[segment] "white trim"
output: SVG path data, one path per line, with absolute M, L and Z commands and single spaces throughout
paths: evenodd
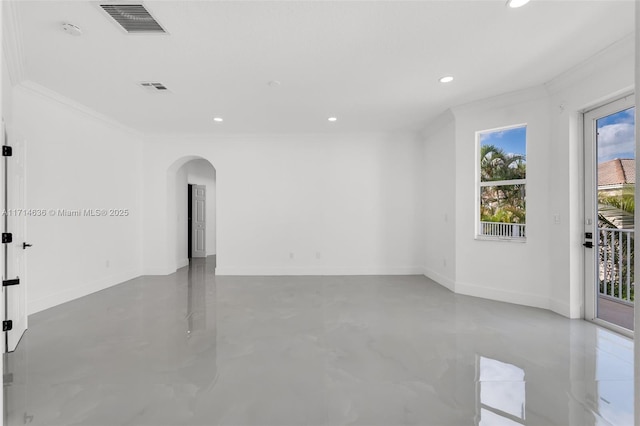
M 421 138 L 427 138 L 432 134 L 438 132 L 446 126 L 455 123 L 455 115 L 451 109 L 447 109 L 442 113 L 429 122 L 423 129 L 420 133 Z
M 572 319 L 581 319 L 582 317 L 580 314 L 571 316 L 571 312 L 570 305 L 566 302 L 554 299 L 549 299 L 549 310 L 565 317 Z
M 526 237 L 512 237 L 494 236 L 480 235 L 476 235 L 473 240 L 484 241 L 494 241 L 507 242 L 522 243 L 526 243 L 527 241 Z
M 543 309 L 550 310 L 550 302 L 548 298 L 539 295 L 514 291 L 510 291 L 467 283 L 462 283 L 458 281 L 455 286 L 457 294 L 465 295 L 487 299 Z
M 556 94 L 562 91 L 578 82 L 591 78 L 595 75 L 601 74 L 606 69 L 611 67 L 611 64 L 617 64 L 628 59 L 634 55 L 634 46 L 635 42 L 633 32 L 601 50 L 593 55 L 589 58 L 560 74 L 544 84 L 548 93 L 552 95 Z
M 22 82 L 25 78 L 25 67 L 23 49 L 22 33 L 20 24 L 21 20 L 19 12 L 16 5 L 19 1 L 3 1 L 1 5 L 3 8 L 3 14 L 1 26 L 2 28 L 2 47 L 4 59 L 7 61 L 7 65 L 10 81 L 14 86 Z
M 170 275 L 176 272 L 178 268 L 174 268 L 165 266 L 163 267 L 146 267 L 142 270 L 142 274 L 140 275 L 149 276 L 161 276 Z M 176 266 L 178 265 L 173 265 Z
M 479 183 L 480 187 L 504 186 L 517 185 L 522 184 L 526 185 L 526 179 L 512 179 L 514 180 L 510 180 L 488 181 L 480 181 Z
M 28 92 L 59 103 L 64 106 L 73 110 L 81 113 L 90 118 L 99 122 L 121 130 L 139 138 L 143 138 L 144 134 L 134 129 L 124 125 L 117 121 L 82 104 L 64 96 L 54 91 L 32 81 L 28 80 L 20 83 L 16 88 L 24 90 Z
M 512 107 L 515 105 L 531 102 L 538 100 L 548 99 L 548 94 L 544 85 L 537 85 L 523 89 L 506 93 L 491 97 L 482 99 L 453 107 L 451 110 L 457 119 L 459 115 L 472 114 L 478 111 L 483 111 L 508 107 Z
M 136 278 L 141 276 L 139 269 L 130 269 L 123 272 L 101 278 L 88 282 L 83 282 L 83 284 L 34 300 L 28 301 L 27 310 L 28 316 L 44 310 L 91 294 L 114 286 Z
M 423 268 L 414 266 L 398 267 L 262 267 L 258 266 L 254 267 L 230 266 L 232 267 L 216 267 L 216 276 L 322 276 L 381 275 L 423 275 Z
M 493 181 L 482 181 L 480 164 L 481 160 L 480 155 L 482 150 L 481 141 L 481 135 L 491 133 L 523 128 L 525 129 L 525 162 L 528 143 L 528 122 L 475 131 L 475 162 L 476 166 L 475 177 L 476 181 L 475 190 L 475 203 L 474 210 L 475 223 L 474 240 L 510 241 L 526 242 L 526 238 L 489 237 L 480 233 L 481 221 L 480 209 L 482 201 L 481 196 L 482 188 L 487 187 L 516 185 L 524 185 L 525 189 L 525 201 L 526 199 L 526 193 L 527 179 L 520 179 Z
M 635 99 L 632 94 L 627 93 L 624 97 L 612 97 L 601 103 L 599 107 L 590 109 L 580 114 L 582 125 L 583 171 L 583 205 L 584 219 L 591 219 L 592 223 L 588 225 L 583 220 L 583 232 L 591 232 L 594 237 L 592 241 L 594 245 L 593 249 L 583 249 L 583 266 L 582 299 L 585 319 L 592 321 L 597 321 L 598 284 L 597 280 L 599 264 L 597 259 L 598 247 L 598 193 L 600 189 L 597 184 L 597 177 L 598 171 L 596 133 L 597 120 L 627 109 L 634 107 Z
M 635 338 L 634 337 L 634 332 L 630 330 L 625 328 L 598 318 L 590 320 L 586 320 L 598 326 L 615 332 L 631 339 Z
M 429 279 L 455 293 L 456 289 L 455 281 L 436 272 L 430 269 L 425 267 L 424 270 L 424 275 Z

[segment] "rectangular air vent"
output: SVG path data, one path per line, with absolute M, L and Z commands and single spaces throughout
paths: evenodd
M 164 92 L 168 91 L 167 87 L 163 84 L 159 82 L 140 82 L 139 84 L 143 89 L 154 92 Z
M 107 4 L 99 6 L 129 33 L 167 33 L 162 27 L 151 15 L 143 5 L 139 4 Z

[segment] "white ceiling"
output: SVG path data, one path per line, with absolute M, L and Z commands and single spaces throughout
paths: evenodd
M 380 131 L 417 130 L 448 107 L 544 83 L 633 32 L 634 1 L 589 1 L 535 0 L 521 9 L 508 9 L 504 0 L 474 1 L 148 1 L 143 2 L 170 35 L 128 35 L 103 12 L 96 1 L 43 1 L 19 1 L 17 7 L 21 24 L 26 78 L 70 98 L 137 130 L 153 133 L 246 133 L 271 132 Z M 139 81 L 161 81 L 171 92 L 162 94 L 148 93 L 136 85 Z M 73 37 L 61 30 L 64 21 L 80 26 L 84 34 Z M 451 74 L 457 79 L 448 85 L 439 84 L 438 77 Z M 270 79 L 283 82 L 279 88 L 268 87 Z M 333 124 L 326 119 L 333 114 L 340 119 Z M 224 123 L 214 123 L 213 116 L 224 117 Z

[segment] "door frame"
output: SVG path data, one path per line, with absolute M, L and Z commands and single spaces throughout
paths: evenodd
M 26 297 L 27 269 L 26 248 L 30 246 L 26 242 L 27 225 L 24 211 L 26 206 L 26 140 L 10 131 L 3 119 L 2 128 L 2 145 L 10 148 L 8 155 L 2 155 L 2 185 L 3 197 L 2 208 L 3 212 L 2 225 L 3 233 L 9 233 L 12 237 L 12 241 L 3 244 L 2 297 L 3 312 L 2 321 L 12 321 L 12 328 L 8 331 L 4 331 L 3 353 L 9 353 L 15 351 L 22 339 L 28 327 L 28 319 Z M 4 280 L 12 281 L 17 279 L 17 282 L 5 286 Z
M 592 242 L 593 248 L 583 248 L 584 257 L 583 262 L 584 280 L 583 285 L 584 319 L 610 329 L 626 336 L 633 337 L 633 331 L 601 319 L 597 317 L 598 288 L 596 280 L 599 266 L 597 259 L 599 248 L 599 242 L 597 226 L 598 193 L 597 186 L 597 153 L 596 126 L 599 119 L 635 106 L 635 97 L 632 92 L 625 95 L 617 96 L 609 101 L 583 111 L 582 116 L 583 162 L 583 209 L 584 217 L 582 242 Z M 585 233 L 592 233 L 593 238 L 588 240 Z

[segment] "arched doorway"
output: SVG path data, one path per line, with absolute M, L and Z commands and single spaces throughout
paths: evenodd
M 207 261 L 215 261 L 217 253 L 216 246 L 216 168 L 206 159 L 195 155 L 178 159 L 168 170 L 168 225 L 168 242 L 175 259 L 177 269 L 187 266 L 190 258 L 207 258 Z

